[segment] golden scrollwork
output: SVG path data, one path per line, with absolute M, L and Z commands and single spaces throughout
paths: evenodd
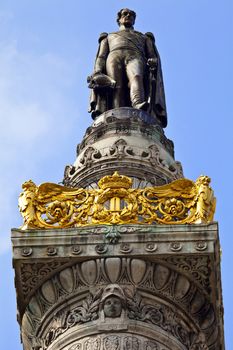
M 99 189 L 70 188 L 50 183 L 46 183 L 36 186 L 31 180 L 26 182 L 22 185 L 23 191 L 20 195 L 19 200 L 19 208 L 24 220 L 24 223 L 21 229 L 63 228 L 89 225 L 106 224 L 177 224 L 208 223 L 213 221 L 216 202 L 213 192 L 210 186 L 210 178 L 206 176 L 200 176 L 196 182 L 186 179 L 179 179 L 163 186 L 153 187 L 147 187 L 143 189 L 137 189 L 131 188 L 133 182 L 129 177 L 120 175 L 116 171 L 113 175 L 103 177 L 98 183 Z

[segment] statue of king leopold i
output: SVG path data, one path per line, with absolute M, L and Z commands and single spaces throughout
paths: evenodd
M 119 25 L 119 31 L 111 33 L 101 33 L 99 40 L 99 46 L 94 67 L 94 71 L 92 75 L 88 77 L 89 86 L 92 90 L 89 111 L 94 119 L 99 115 L 108 110 L 121 107 L 129 107 L 144 110 L 159 121 L 162 127 L 166 127 L 167 123 L 167 116 L 163 81 L 160 58 L 155 44 L 155 40 L 153 34 L 149 32 L 144 34 L 134 30 L 134 26 L 136 15 L 134 11 L 124 8 L 118 12 L 118 16 L 117 21 Z

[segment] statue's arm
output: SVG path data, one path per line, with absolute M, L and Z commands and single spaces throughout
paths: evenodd
M 153 34 L 149 32 L 147 32 L 146 34 L 145 32 L 146 40 L 146 56 L 149 65 L 155 65 L 157 64 L 158 54 L 157 50 L 155 46 L 155 39 Z
M 100 35 L 99 42 L 99 47 L 96 58 L 94 69 L 94 73 L 99 73 L 97 72 L 106 73 L 106 60 L 109 52 L 108 37 L 107 38 L 108 34 L 107 33 L 103 33 Z

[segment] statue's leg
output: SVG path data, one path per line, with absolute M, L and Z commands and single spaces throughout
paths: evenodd
M 144 65 L 143 61 L 137 58 L 133 58 L 128 61 L 126 67 L 126 71 L 129 82 L 130 94 L 130 96 L 132 107 L 142 109 L 146 109 L 147 107 L 147 103 L 145 100 L 145 96 L 143 79 L 144 69 Z
M 124 67 L 123 65 L 122 54 L 117 52 L 113 52 L 111 53 L 110 53 L 107 59 L 106 66 L 106 71 L 107 75 L 116 81 L 116 86 L 113 92 L 112 99 L 112 108 L 118 108 L 124 106 L 125 106 L 125 100 L 124 98 L 125 94 L 124 89 L 128 88 L 123 86 L 123 78 L 124 72 L 123 74 Z

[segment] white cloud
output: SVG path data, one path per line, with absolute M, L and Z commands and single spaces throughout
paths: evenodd
M 20 193 L 20 185 L 24 180 L 28 180 L 28 174 L 33 173 L 33 169 L 36 165 L 38 157 L 44 154 L 52 153 L 52 147 L 53 141 L 51 137 L 52 131 L 54 128 L 59 138 L 59 133 L 68 132 L 63 129 L 68 128 L 65 118 L 70 108 L 69 96 L 66 95 L 67 89 L 72 85 L 74 73 L 71 67 L 59 57 L 50 53 L 40 54 L 29 52 L 22 52 L 17 47 L 17 43 L 13 42 L 6 44 L 0 42 L 0 160 L 1 164 L 0 181 L 1 187 L 0 191 L 1 225 L 0 254 L 10 247 L 10 226 L 18 221 L 17 216 L 17 212 L 16 193 Z M 72 120 L 70 120 L 69 126 L 72 127 Z M 12 220 L 14 216 L 16 219 Z

